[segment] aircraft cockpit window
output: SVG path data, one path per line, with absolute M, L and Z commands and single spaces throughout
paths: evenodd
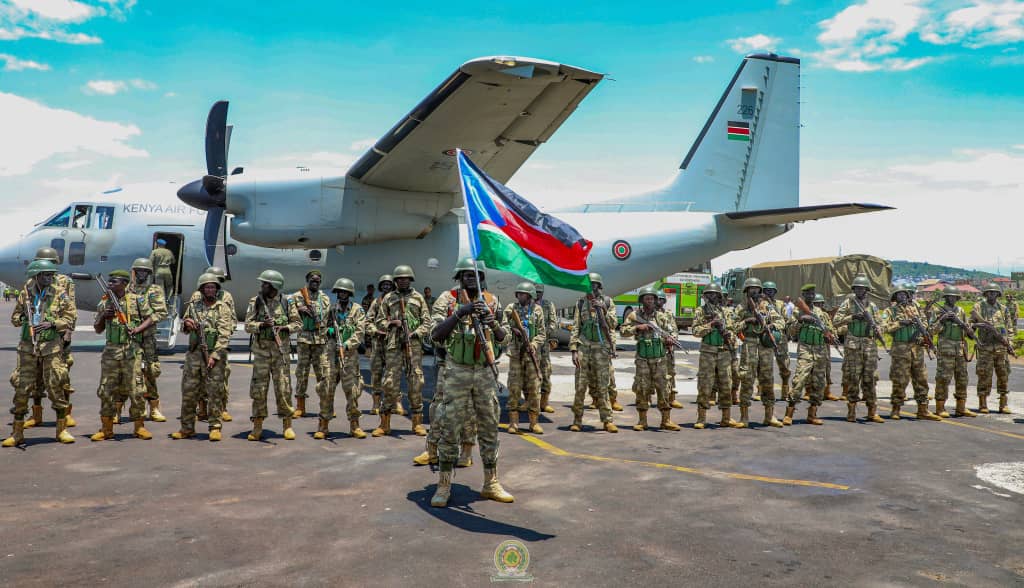
M 43 226 L 48 227 L 68 227 L 71 213 L 71 207 L 69 206 L 46 222 L 45 222 Z
M 74 213 L 72 217 L 72 228 L 83 229 L 89 228 L 90 224 L 90 216 L 92 209 L 92 205 L 76 205 L 74 208 Z
M 113 223 L 114 207 L 110 206 L 96 206 L 94 227 L 98 229 L 111 229 Z

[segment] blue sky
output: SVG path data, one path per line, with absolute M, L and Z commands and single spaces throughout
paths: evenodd
M 171 179 L 183 182 L 202 174 L 202 128 L 210 103 L 221 98 L 231 99 L 231 164 L 248 166 L 335 165 L 344 167 L 462 62 L 486 54 L 526 55 L 564 62 L 610 74 L 511 183 L 534 200 L 601 197 L 645 190 L 670 178 L 744 52 L 769 49 L 803 59 L 801 196 L 804 203 L 856 200 L 893 204 L 901 211 L 867 223 L 841 220 L 810 224 L 770 243 L 716 261 L 716 269 L 768 259 L 832 254 L 842 239 L 844 250 L 965 265 L 1024 269 L 1024 254 L 1014 254 L 1012 214 L 994 214 L 996 246 L 952 245 L 947 237 L 931 244 L 941 212 L 952 208 L 1020 212 L 1024 141 L 1019 135 L 1024 112 L 1024 2 L 1005 0 L 678 3 L 568 2 L 465 3 L 213 2 L 206 4 L 139 0 L 0 0 L 0 128 L 8 128 L 0 152 L 0 191 L 11 213 L 5 223 L 36 221 L 40 203 L 58 203 L 114 183 Z

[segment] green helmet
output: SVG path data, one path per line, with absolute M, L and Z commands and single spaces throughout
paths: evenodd
M 210 266 L 203 272 L 212 274 L 218 277 L 220 282 L 224 282 L 226 278 L 226 273 L 224 269 L 218 266 Z
M 659 291 L 655 288 L 651 286 L 645 286 L 639 290 L 638 295 L 638 300 L 642 300 L 645 295 L 653 295 L 657 299 Z
M 132 270 L 142 269 L 144 270 L 153 271 L 153 266 L 151 261 L 149 258 L 141 257 L 135 259 L 132 264 L 131 267 Z
M 911 285 L 903 284 L 905 285 L 894 286 L 891 292 L 890 300 L 894 300 L 896 298 L 896 294 L 900 292 L 906 292 L 908 295 L 914 293 L 914 289 Z
M 47 259 L 43 259 L 41 260 L 36 260 L 30 263 L 27 268 L 26 273 L 27 277 L 34 277 L 40 273 L 53 273 L 57 272 L 57 267 L 53 262 Z
M 859 275 L 854 278 L 852 283 L 852 287 L 862 287 L 867 288 L 870 292 L 871 288 L 871 284 L 867 276 L 863 275 Z
M 59 262 L 59 255 L 55 248 L 49 247 L 41 247 L 36 252 L 34 260 L 47 260 L 51 261 L 55 264 Z
M 523 281 L 516 286 L 515 293 L 526 293 L 532 297 L 536 297 L 536 290 L 535 286 L 533 282 L 527 281 Z
M 601 274 L 594 272 L 589 273 L 589 278 L 592 283 L 597 283 L 603 285 L 603 278 Z
M 412 281 L 415 281 L 415 276 L 413 270 L 411 266 L 405 265 L 399 265 L 394 268 L 393 275 L 395 279 L 402 278 L 408 278 Z
M 474 267 L 480 272 L 481 276 L 483 275 L 485 267 L 483 261 L 477 261 L 475 267 L 474 265 L 474 259 L 471 257 L 464 257 L 458 261 L 453 271 L 453 279 L 458 279 L 460 274 L 464 271 L 470 271 L 474 270 Z
M 1001 289 L 999 285 L 993 282 L 984 286 L 982 293 L 986 293 L 990 291 L 994 291 L 1001 294 Z
M 943 290 L 943 296 L 954 296 L 960 298 L 962 295 L 960 291 L 956 286 L 952 285 L 946 285 Z
M 746 279 L 743 286 L 743 290 L 745 291 L 749 288 L 754 287 L 762 288 L 762 284 L 761 280 L 755 277 L 750 278 Z
M 543 283 L 535 283 L 534 286 L 535 290 L 538 294 L 544 292 L 545 287 Z
M 393 276 L 389 274 L 384 274 L 379 277 L 377 284 L 379 289 L 381 283 L 388 282 L 393 284 L 394 280 Z
M 816 303 L 814 304 L 820 303 L 824 304 L 825 303 L 825 299 L 823 295 L 819 293 L 816 293 L 814 297 L 813 303 Z
M 717 282 L 713 282 L 704 288 L 704 294 L 715 293 L 722 294 L 722 288 Z
M 220 288 L 220 282 L 219 277 L 212 273 L 204 273 L 199 276 L 197 283 L 197 290 L 202 288 L 205 284 L 209 284 L 211 283 L 217 285 L 218 289 Z
M 762 286 L 764 290 L 773 290 L 777 291 L 778 289 L 776 283 L 773 281 L 765 281 Z
M 281 290 L 284 285 L 284 279 L 281 273 L 275 270 L 264 270 L 258 278 L 258 281 L 270 284 L 277 290 Z
M 657 295 L 658 299 L 663 301 L 667 301 L 667 296 L 663 290 L 658 290 L 658 294 Z
M 355 294 L 355 288 L 354 283 L 351 279 L 345 278 L 339 278 L 334 284 L 331 291 L 340 291 L 338 290 L 346 291 L 353 295 Z

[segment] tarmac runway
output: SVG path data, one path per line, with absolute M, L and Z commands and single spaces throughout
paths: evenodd
M 98 428 L 99 336 L 79 331 L 74 342 L 75 444 L 63 447 L 53 439 L 53 413 L 46 401 L 45 426 L 28 430 L 26 447 L 0 450 L 0 522 L 6 543 L 0 555 L 0 576 L 11 586 L 94 585 L 129 586 L 488 585 L 499 572 L 494 555 L 502 541 L 517 540 L 529 551 L 528 573 L 537 585 L 597 586 L 659 584 L 838 586 L 1024 586 L 1024 398 L 1021 368 L 1015 365 L 1011 376 L 1011 414 L 923 423 L 912 417 L 878 424 L 845 422 L 845 403 L 825 402 L 822 428 L 805 424 L 806 402 L 800 405 L 794 427 L 694 430 L 697 352 L 678 356 L 678 388 L 686 408 L 672 412 L 681 432 L 633 432 L 632 352 L 624 346 L 615 362 L 623 412 L 614 414 L 621 433 L 599 432 L 597 411 L 586 411 L 584 433 L 570 433 L 573 375 L 568 351 L 554 353 L 554 414 L 542 415 L 543 435 L 501 435 L 500 479 L 517 501 L 507 505 L 480 499 L 481 464 L 456 471 L 453 499 L 447 510 L 429 507 L 437 474 L 410 462 L 424 447 L 405 417 L 394 417 L 392 437 L 357 440 L 337 431 L 326 442 L 312 439 L 318 420 L 312 415 L 296 421 L 296 441 L 284 441 L 278 418 L 267 418 L 268 437 L 261 444 L 244 440 L 249 427 L 247 336 L 235 333 L 229 409 L 236 419 L 224 425 L 224 441 L 210 444 L 201 423 L 195 440 L 173 441 L 167 436 L 178 428 L 182 350 L 164 357 L 160 388 L 166 423 L 147 423 L 154 440 L 133 439 L 130 422 L 116 426 L 117 440 L 91 444 L 87 437 Z M 15 365 L 16 329 L 0 326 L 0 370 L 6 375 Z M 363 427 L 368 430 L 377 423 L 365 393 Z M 426 358 L 427 398 L 433 393 L 433 368 Z M 331 421 L 334 430 L 348 431 L 344 418 Z M 838 396 L 840 363 L 831 364 Z M 889 381 L 878 386 L 887 407 Z M 751 420 L 760 423 L 761 409 L 755 402 Z M 317 405 L 311 382 L 309 411 Z M 10 313 L 10 303 L 0 303 L 0 313 Z M 977 406 L 972 384 L 969 407 Z M 92 324 L 84 312 L 79 324 Z

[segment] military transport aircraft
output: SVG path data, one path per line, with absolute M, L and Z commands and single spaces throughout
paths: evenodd
M 73 203 L 0 252 L 0 279 L 17 285 L 36 248 L 50 244 L 62 254 L 61 269 L 76 279 L 79 308 L 94 309 L 100 295 L 91 275 L 129 266 L 133 258 L 147 254 L 156 238 L 163 238 L 177 255 L 175 303 L 190 291 L 202 269 L 213 263 L 229 270 L 228 289 L 242 301 L 257 291 L 255 276 L 268 266 L 280 270 L 286 278 L 286 292 L 300 288 L 309 268 L 321 268 L 329 285 L 337 277 L 350 276 L 360 289 L 399 263 L 413 266 L 419 287 L 429 285 L 436 293 L 451 284 L 450 269 L 469 250 L 455 168 L 455 148 L 463 148 L 478 166 L 498 181 L 507 182 L 538 146 L 546 142 L 604 75 L 549 61 L 515 57 L 485 57 L 462 64 L 346 171 L 319 173 L 303 167 L 281 175 L 262 175 L 241 166 L 228 171 L 227 101 L 213 104 L 206 126 L 206 176 L 177 189 L 178 203 L 171 184 L 132 185 Z M 767 54 L 752 54 L 744 58 L 683 161 L 676 179 L 664 189 L 555 213 L 594 243 L 588 267 L 604 276 L 607 294 L 615 295 L 729 251 L 748 248 L 789 231 L 795 222 L 887 209 L 862 203 L 799 207 L 799 59 Z M 489 289 L 510 300 L 518 276 L 488 270 Z M 579 293 L 549 287 L 546 296 L 560 306 L 569 306 Z M 174 319 L 161 326 L 161 343 L 174 346 Z

